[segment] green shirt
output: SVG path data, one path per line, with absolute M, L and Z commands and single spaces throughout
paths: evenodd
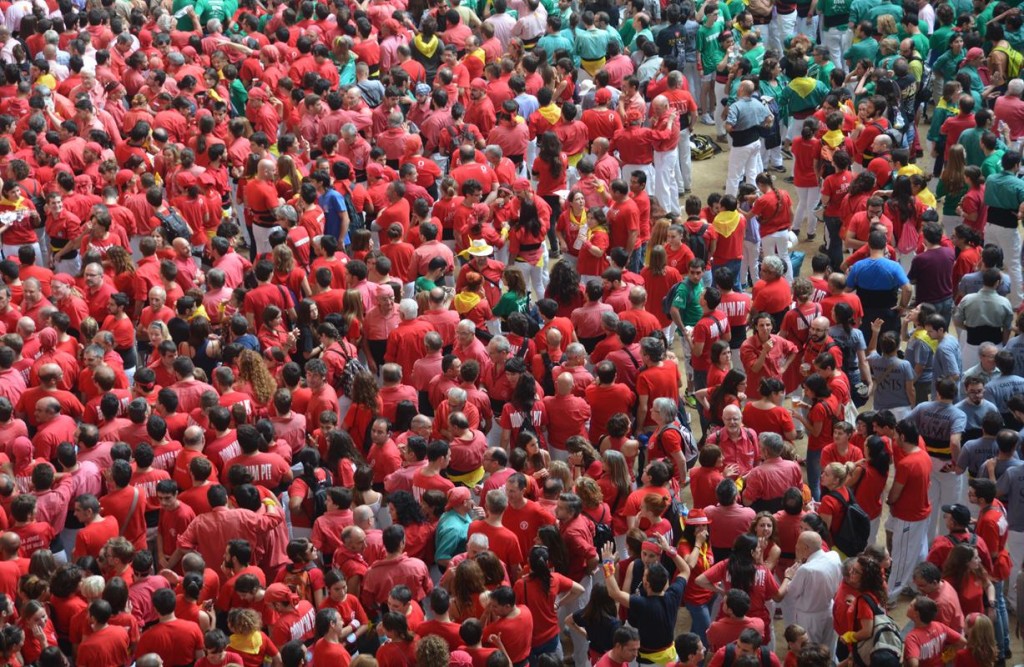
M 719 34 L 723 31 L 725 24 L 722 19 L 718 19 L 710 28 L 702 24 L 698 29 L 697 36 L 697 47 L 704 72 L 713 72 L 724 57 L 724 50 L 720 48 L 717 38 Z
M 958 115 L 959 111 L 955 103 L 950 103 L 941 98 L 940 99 L 934 110 L 927 135 L 927 140 L 944 145 L 945 140 L 945 136 L 941 131 L 942 125 L 946 119 Z
M 244 115 L 246 106 L 248 99 L 248 93 L 241 81 L 236 78 L 231 83 L 229 87 L 229 95 L 232 107 L 234 108 L 237 115 Z
M 956 210 L 969 189 L 965 183 L 962 190 L 956 193 L 946 192 L 945 186 L 943 181 L 939 179 L 935 194 L 937 199 L 942 199 L 942 215 L 956 215 Z
M 960 64 L 965 58 L 965 52 L 961 48 L 960 53 L 956 54 L 949 50 L 947 50 L 938 57 L 932 67 L 934 73 L 938 74 L 945 81 L 949 81 L 954 80 Z
M 519 295 L 514 292 L 506 291 L 501 297 L 492 310 L 493 314 L 497 317 L 501 318 L 505 318 L 515 312 L 526 313 L 529 311 L 530 302 L 529 295 Z
M 416 293 L 423 292 L 428 292 L 438 286 L 434 281 L 424 276 L 419 276 L 414 283 L 414 288 Z
M 898 26 L 903 16 L 903 8 L 898 5 L 884 2 L 881 4 L 875 4 L 868 10 L 866 18 L 872 22 L 872 24 L 876 24 L 879 17 L 885 15 L 893 15 Z
M 703 312 L 700 302 L 705 288 L 703 282 L 699 281 L 695 284 L 687 277 L 679 285 L 672 306 L 678 309 L 682 323 L 686 326 L 694 326 L 701 319 Z
M 937 27 L 931 35 L 929 39 L 929 48 L 931 52 L 942 54 L 948 50 L 949 43 L 953 34 L 953 30 L 952 26 L 947 25 L 945 26 Z
M 873 38 L 869 38 L 853 43 L 843 56 L 844 60 L 855 65 L 862 60 L 867 60 L 874 63 L 878 52 L 878 42 Z
M 929 51 L 931 47 L 929 38 L 926 34 L 919 32 L 910 36 L 910 37 L 914 44 L 914 50 L 920 55 L 922 59 L 927 60 L 929 55 Z
M 850 22 L 855 25 L 864 20 L 868 20 L 868 15 L 871 9 L 875 5 L 875 0 L 853 0 L 849 10 L 850 18 Z
M 759 44 L 743 54 L 743 57 L 750 62 L 753 72 L 757 72 L 761 69 L 761 64 L 765 55 L 766 49 L 764 44 Z
M 834 63 L 829 59 L 824 65 L 820 66 L 815 63 L 810 65 L 808 71 L 808 75 L 816 79 L 826 85 L 831 85 L 830 80 L 830 76 L 835 67 Z
M 472 518 L 468 513 L 464 516 L 452 510 L 442 514 L 435 529 L 435 559 L 440 560 L 449 560 L 457 554 L 465 551 L 469 527 Z
M 986 179 L 1002 171 L 1001 161 L 1004 154 L 1005 150 L 997 148 L 994 152 L 983 160 L 981 167 L 982 173 Z
M 852 19 L 851 13 L 851 4 L 849 0 L 821 0 L 818 4 L 818 10 L 821 15 L 825 17 L 841 17 L 845 16 L 848 20 Z M 848 21 L 843 22 L 829 29 L 844 31 L 848 30 Z

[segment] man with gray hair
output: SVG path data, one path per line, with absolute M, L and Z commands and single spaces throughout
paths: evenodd
M 593 383 L 595 377 L 586 369 L 587 355 L 584 346 L 580 343 L 570 343 L 566 348 L 562 363 L 552 369 L 552 377 L 557 378 L 563 373 L 569 374 L 573 381 L 574 387 L 572 393 L 579 397 L 583 397 L 587 387 Z
M 763 461 L 746 475 L 741 498 L 742 503 L 758 512 L 763 511 L 776 512 L 782 509 L 782 499 L 786 490 L 792 487 L 802 488 L 802 473 L 799 463 L 782 458 L 786 445 L 780 434 L 769 432 L 763 432 L 758 437 L 761 457 Z
M 1014 78 L 1008 82 L 1006 91 L 1004 95 L 997 97 L 994 108 L 995 117 L 1006 125 L 1009 131 L 1009 150 L 1020 152 L 1024 143 L 1024 98 L 1024 79 Z
M 747 183 L 754 183 L 756 176 L 762 171 L 760 127 L 771 127 L 774 119 L 767 106 L 761 101 L 753 98 L 754 84 L 749 81 L 742 81 L 737 89 L 736 100 L 728 108 L 725 126 L 732 140 L 732 146 L 729 155 L 725 194 L 737 195 L 740 181 L 744 178 Z
M 518 538 L 515 533 L 503 525 L 502 519 L 508 505 L 508 498 L 503 488 L 489 490 L 485 498 L 484 506 L 486 514 L 484 518 L 473 521 L 470 525 L 467 532 L 467 537 L 470 541 L 475 534 L 480 533 L 486 535 L 489 541 L 490 548 L 506 566 L 512 582 L 518 579 L 523 563 L 523 554 Z
M 398 307 L 400 319 L 398 326 L 388 334 L 384 358 L 385 362 L 397 363 L 401 366 L 404 376 L 412 378 L 415 362 L 425 356 L 427 352 L 424 339 L 428 332 L 434 331 L 434 327 L 418 317 L 418 306 L 416 301 L 412 299 L 402 299 Z

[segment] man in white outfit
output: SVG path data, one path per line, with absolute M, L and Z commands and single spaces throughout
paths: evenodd
M 654 144 L 654 197 L 665 211 L 676 215 L 680 214 L 679 197 L 679 184 L 676 178 L 678 163 L 678 143 L 682 140 L 678 134 L 668 140 Z M 660 129 L 667 124 L 669 128 L 675 120 L 667 98 L 660 94 L 651 102 L 651 126 L 656 129 Z
M 753 184 L 757 175 L 762 169 L 760 128 L 770 126 L 774 119 L 766 105 L 759 100 L 753 98 L 754 84 L 749 81 L 742 81 L 738 88 L 736 101 L 729 106 L 726 121 L 726 129 L 732 139 L 732 148 L 729 153 L 726 194 L 737 195 L 740 181 L 745 178 L 746 182 Z
M 837 636 L 833 627 L 832 612 L 833 597 L 842 580 L 841 559 L 835 551 L 823 551 L 821 535 L 812 531 L 804 531 L 799 537 L 795 548 L 796 562 L 785 572 L 785 577 L 791 579 L 784 607 L 784 614 L 787 625 L 794 623 L 804 627 L 811 642 L 822 644 L 830 651 L 834 650 Z

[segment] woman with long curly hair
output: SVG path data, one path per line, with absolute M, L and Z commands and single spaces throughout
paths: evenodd
M 368 438 L 370 427 L 383 408 L 379 393 L 379 388 L 374 375 L 367 371 L 362 371 L 354 376 L 352 384 L 351 397 L 352 403 L 344 418 L 343 426 L 350 434 L 359 451 L 366 452 L 371 444 Z
M 975 613 L 984 614 L 994 608 L 995 594 L 994 584 L 983 566 L 977 548 L 966 543 L 960 543 L 953 547 L 944 562 L 942 572 L 943 578 L 953 586 L 957 594 L 963 614 Z
M 714 591 L 724 596 L 729 590 L 736 588 L 747 592 L 751 597 L 750 615 L 764 620 L 765 628 L 771 628 L 771 620 L 768 603 L 773 600 L 779 601 L 784 595 L 770 570 L 764 565 L 757 562 L 758 538 L 750 534 L 741 534 L 736 538 L 729 558 L 714 565 L 696 578 L 696 585 L 703 588 Z M 722 617 L 721 609 L 718 618 Z
M 450 616 L 454 622 L 460 623 L 469 618 L 479 618 L 486 607 L 481 598 L 486 600 L 487 592 L 485 585 L 483 572 L 478 562 L 472 558 L 465 558 L 455 569 L 449 588 L 451 595 Z
M 850 618 L 852 622 L 852 630 L 857 641 L 865 641 L 873 635 L 874 618 L 877 610 L 884 609 L 888 596 L 883 569 L 880 562 L 876 559 L 865 554 L 861 554 L 855 558 L 855 563 L 851 568 L 849 576 L 849 585 L 855 589 L 859 594 L 854 605 L 850 610 Z
M 531 167 L 532 175 L 537 181 L 536 193 L 551 207 L 551 220 L 557 220 L 561 214 L 561 198 L 556 192 L 567 189 L 567 175 L 566 171 L 567 157 L 562 150 L 562 143 L 557 134 L 551 130 L 538 136 L 538 153 Z M 553 234 L 549 234 L 552 247 L 556 247 L 557 239 L 553 238 Z
M 757 514 L 749 526 L 748 534 L 754 535 L 758 541 L 755 557 L 758 563 L 764 565 L 771 571 L 775 571 L 776 567 L 781 556 L 781 549 L 777 543 L 777 524 L 774 516 L 771 512 L 763 511 Z
M 240 385 L 246 387 L 246 393 L 251 395 L 256 405 L 262 408 L 268 406 L 277 388 L 277 382 L 269 371 L 263 359 L 259 353 L 251 350 L 243 350 L 238 359 L 238 381 Z
M 514 267 L 504 269 L 502 276 L 502 282 L 506 285 L 506 290 L 492 309 L 492 314 L 506 323 L 510 314 L 517 312 L 527 314 L 530 309 L 530 302 L 528 290 L 522 272 Z
M 552 570 L 548 548 L 537 545 L 531 548 L 528 556 L 529 572 L 516 582 L 513 587 L 517 600 L 521 600 L 532 613 L 534 620 L 531 644 L 531 656 L 534 660 L 542 654 L 557 652 L 560 646 L 558 616 L 557 611 L 559 607 L 569 608 L 585 591 L 582 585 Z
M 116 245 L 107 249 L 104 261 L 112 269 L 114 285 L 117 291 L 132 296 L 140 298 L 145 302 L 148 298 L 148 294 L 139 294 L 136 288 L 136 276 L 137 268 L 130 254 L 130 249 Z
M 551 268 L 548 285 L 543 296 L 558 302 L 557 317 L 571 317 L 572 312 L 584 304 L 583 292 L 579 273 L 573 263 L 560 261 Z

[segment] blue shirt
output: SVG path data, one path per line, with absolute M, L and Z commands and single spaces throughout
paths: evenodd
M 957 464 L 959 468 L 967 470 L 971 477 L 978 477 L 981 466 L 989 459 L 995 457 L 998 452 L 995 436 L 983 436 L 983 437 L 966 442 L 961 449 Z
M 1013 353 L 1015 361 L 1014 368 L 1014 374 L 1024 376 L 1024 333 L 1013 337 L 1009 339 L 1004 349 Z
M 260 352 L 261 348 L 260 344 L 256 336 L 252 334 L 247 333 L 236 339 L 234 341 L 245 349 Z
M 930 346 L 925 342 L 916 337 L 911 337 L 908 342 L 904 358 L 914 366 L 922 366 L 920 374 L 915 382 L 931 382 L 933 379 L 933 367 L 934 353 Z
M 998 413 L 997 407 L 990 401 L 983 399 L 978 405 L 974 405 L 969 399 L 964 399 L 955 405 L 964 412 L 967 418 L 965 431 L 980 431 L 982 419 L 990 412 Z
M 882 258 L 870 258 L 858 261 L 850 267 L 847 277 L 847 287 L 881 292 L 896 290 L 909 282 L 907 275 L 899 263 L 884 257 Z
M 514 100 L 517 104 L 519 109 L 519 115 L 528 120 L 533 113 L 539 109 L 539 102 L 535 96 L 524 93 L 514 98 Z
M 347 211 L 343 196 L 332 188 L 318 198 L 318 204 L 324 212 L 325 220 L 324 233 L 337 239 L 344 245 L 349 245 L 349 236 L 346 232 L 345 239 L 339 239 L 341 228 L 341 218 L 340 214 Z
M 960 346 L 956 336 L 946 333 L 939 342 L 935 352 L 933 370 L 935 381 L 945 378 L 951 378 L 957 382 L 959 391 L 959 379 L 962 374 L 962 363 Z
M 998 411 L 1003 414 L 1009 414 L 1010 410 L 1007 406 L 1007 402 L 1013 395 L 1024 393 L 1024 377 L 1014 374 L 1006 375 L 1002 374 L 992 379 L 989 383 L 985 385 L 984 395 L 985 399 L 993 403 Z

